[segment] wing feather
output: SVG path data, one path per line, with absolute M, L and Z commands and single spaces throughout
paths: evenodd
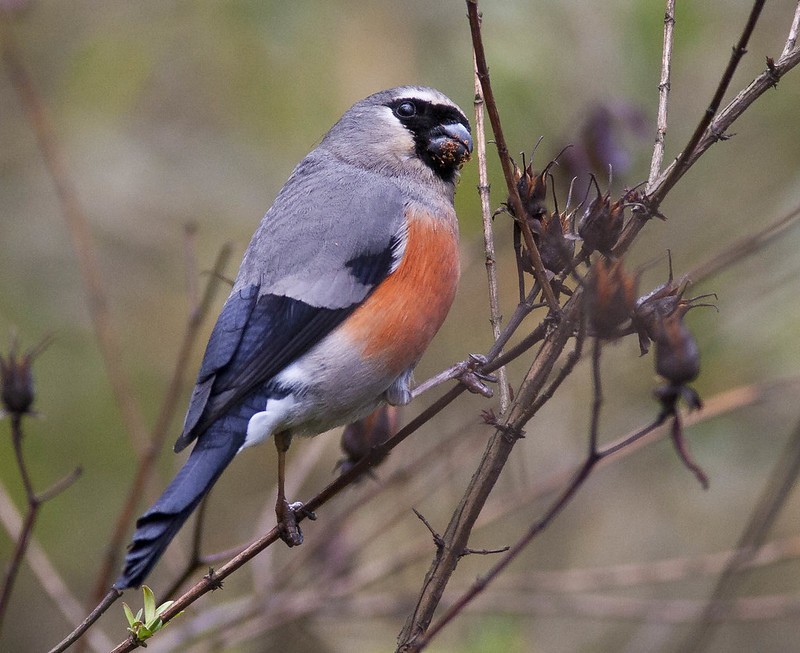
M 406 231 L 403 196 L 398 186 L 385 177 L 347 166 L 318 149 L 300 163 L 263 219 L 245 255 L 232 292 L 224 306 L 211 335 L 192 395 L 183 430 L 174 448 L 178 452 L 204 433 L 212 423 L 256 393 L 263 393 L 273 377 L 330 333 L 394 270 L 403 252 Z M 333 164 L 343 177 L 331 183 L 329 171 Z

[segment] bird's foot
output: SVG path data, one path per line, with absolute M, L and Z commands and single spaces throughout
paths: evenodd
M 290 547 L 298 546 L 303 543 L 303 535 L 298 523 L 297 515 L 302 514 L 310 520 L 316 520 L 316 515 L 312 511 L 306 510 L 303 502 L 296 502 L 289 504 L 285 499 L 277 501 L 276 508 L 276 513 L 281 539 Z

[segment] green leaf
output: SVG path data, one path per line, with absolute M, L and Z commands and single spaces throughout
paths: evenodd
M 128 603 L 123 602 L 123 608 L 126 618 L 130 627 L 137 621 L 136 620 L 131 609 L 127 604 Z
M 147 623 L 151 622 L 156 616 L 156 605 L 154 593 L 152 591 L 148 586 L 144 585 L 143 584 L 142 589 L 144 597 L 144 617 L 143 621 Z

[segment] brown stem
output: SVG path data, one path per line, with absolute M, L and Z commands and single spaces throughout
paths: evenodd
M 80 467 L 39 495 L 35 493 L 22 449 L 23 434 L 22 425 L 22 414 L 13 413 L 10 417 L 13 445 L 17 464 L 26 494 L 28 508 L 19 533 L 10 562 L 5 574 L 0 592 L 0 633 L 2 633 L 3 622 L 9 605 L 15 582 L 24 559 L 41 506 L 47 501 L 53 498 L 71 486 L 81 473 Z
M 651 191 L 648 184 L 652 184 L 660 172 L 665 150 L 665 138 L 667 129 L 668 102 L 670 87 L 670 78 L 675 20 L 675 0 L 666 0 L 662 54 L 662 63 L 660 79 L 658 88 L 659 94 L 657 121 L 657 130 L 651 162 L 647 191 Z
M 63 640 L 49 651 L 49 653 L 62 653 L 74 643 L 97 621 L 123 593 L 121 590 L 112 588 L 97 606 L 68 637 Z
M 122 508 L 119 513 L 96 578 L 92 596 L 96 602 L 106 593 L 113 574 L 119 562 L 119 555 L 145 488 L 155 469 L 155 462 L 161 451 L 181 398 L 181 394 L 193 349 L 203 322 L 209 312 L 215 298 L 219 280 L 223 275 L 231 254 L 232 246 L 228 243 L 221 248 L 199 305 L 192 305 L 183 338 L 170 382 L 148 445 L 139 460 L 134 478 Z
M 478 10 L 477 0 L 467 0 L 468 14 L 478 79 L 479 79 L 495 139 L 497 149 L 513 210 L 527 248 L 536 280 L 541 288 L 550 310 L 556 314 L 560 313 L 560 307 L 552 291 L 530 228 L 527 221 L 527 214 L 522 204 L 514 177 L 512 162 L 509 155 L 496 102 L 493 94 L 482 40 L 480 24 L 481 20 Z
M 734 47 L 729 61 L 709 105 L 698 124 L 693 134 L 667 177 L 659 186 L 658 190 L 651 194 L 648 199 L 651 210 L 656 211 L 665 196 L 688 169 L 691 159 L 703 136 L 718 111 L 724 96 L 741 59 L 747 51 L 747 45 L 752 34 L 766 0 L 755 0 L 746 24 L 738 42 Z
M 523 537 L 518 540 L 485 575 L 481 577 L 448 608 L 444 613 L 425 633 L 420 635 L 401 650 L 408 653 L 422 651 L 430 641 L 434 637 L 464 609 L 493 580 L 525 549 L 536 536 L 543 531 L 571 500 L 589 476 L 599 459 L 596 455 L 590 455 L 570 483 L 542 517 L 530 527 Z
M 601 376 L 600 371 L 600 363 L 602 347 L 602 342 L 599 337 L 595 337 L 592 352 L 592 367 L 593 397 L 589 436 L 589 457 L 596 456 L 598 449 L 598 435 L 600 414 L 603 400 Z
M 476 63 L 473 58 L 475 101 L 475 134 L 479 181 L 478 192 L 480 200 L 484 237 L 490 317 L 490 322 L 495 342 L 500 338 L 502 318 L 500 309 L 492 215 L 489 196 L 490 192 L 486 155 L 486 144 L 484 118 L 484 100 Z M 500 394 L 500 410 L 501 414 L 505 412 L 510 402 L 510 395 L 508 387 L 507 374 L 505 367 L 501 367 L 498 371 L 498 382 Z
M 112 324 L 105 290 L 95 252 L 88 220 L 68 171 L 69 167 L 63 156 L 54 127 L 43 101 L 24 63 L 13 33 L 10 16 L 0 11 L 0 40 L 7 73 L 33 131 L 44 163 L 54 185 L 60 208 L 70 235 L 82 278 L 91 320 L 115 400 L 119 408 L 128 435 L 137 449 L 144 445 L 147 431 L 143 415 L 134 395 L 129 378 L 119 362 L 123 359 L 120 345 Z
M 556 361 L 573 333 L 579 314 L 582 294 L 579 288 L 565 307 L 561 320 L 542 345 L 510 410 L 508 418 L 497 430 L 488 443 L 482 459 L 443 536 L 443 545 L 438 551 L 427 573 L 415 608 L 409 617 L 398 638 L 398 651 L 413 650 L 414 643 L 426 630 L 448 582 L 460 558 L 461 552 L 467 548 L 470 533 L 513 448 L 523 429 L 535 412 L 531 407 L 547 380 Z

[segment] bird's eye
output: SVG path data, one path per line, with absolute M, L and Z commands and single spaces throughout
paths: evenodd
M 417 109 L 414 103 L 407 101 L 397 106 L 395 110 L 396 115 L 401 118 L 409 118 L 413 116 L 417 113 Z

